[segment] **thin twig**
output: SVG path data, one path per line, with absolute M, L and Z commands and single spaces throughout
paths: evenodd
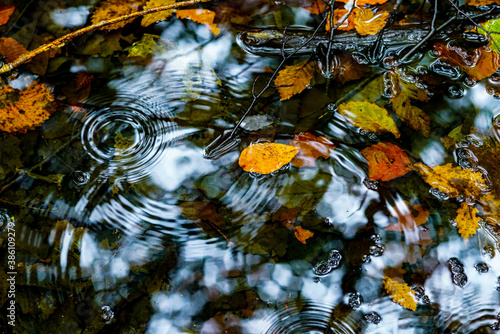
M 64 46 L 67 41 L 91 31 L 113 24 L 145 15 L 178 8 L 196 5 L 197 4 L 212 1 L 210 0 L 191 0 L 158 7 L 157 7 L 129 14 L 108 20 L 102 21 L 94 25 L 88 26 L 59 38 L 49 43 L 43 45 L 34 50 L 24 54 L 11 63 L 5 64 L 0 68 L 0 74 L 6 73 L 21 65 L 29 60 L 42 53 L 55 48 L 60 48 Z

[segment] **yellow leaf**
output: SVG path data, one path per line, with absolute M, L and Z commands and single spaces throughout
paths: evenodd
M 299 151 L 299 148 L 292 146 L 276 143 L 258 143 L 256 144 L 252 144 L 243 150 L 239 159 L 239 164 L 245 171 L 263 174 L 268 174 L 279 169 L 292 160 Z
M 148 26 L 158 21 L 166 20 L 173 14 L 173 10 L 168 10 L 146 15 L 144 16 L 140 24 L 144 27 Z M 149 9 L 157 7 L 162 6 L 173 4 L 177 1 L 174 0 L 149 0 L 144 7 L 144 9 Z
M 470 6 L 484 6 L 494 4 L 500 5 L 500 0 L 466 0 L 466 4 Z
M 411 105 L 410 99 L 405 91 L 401 90 L 396 96 L 390 99 L 392 104 L 393 109 L 397 116 L 409 126 L 413 129 L 421 133 L 425 137 L 429 137 L 430 133 L 430 117 L 419 108 L 415 106 Z
M 383 279 L 384 288 L 390 296 L 393 301 L 410 310 L 415 311 L 417 306 L 417 303 L 415 299 L 415 291 L 410 288 L 406 283 L 401 283 L 386 276 Z
M 286 66 L 284 69 L 280 70 L 278 75 L 274 82 L 276 86 L 283 86 L 277 88 L 280 95 L 280 101 L 286 100 L 299 93 L 306 89 L 310 82 L 313 77 L 315 67 L 313 62 L 307 60 L 292 66 Z
M 376 13 L 378 14 L 373 13 L 371 9 L 363 8 L 356 8 L 353 12 L 354 18 L 353 20 L 356 31 L 361 35 L 373 35 L 379 32 L 385 25 L 390 15 L 390 13 L 386 11 L 380 11 Z
M 422 163 L 417 163 L 412 166 L 423 178 L 425 182 L 429 184 L 433 188 L 437 189 L 448 196 L 456 198 L 462 194 L 468 197 L 469 196 L 476 198 L 484 191 L 489 188 L 486 181 L 483 177 L 482 173 L 473 171 L 469 169 L 464 169 L 459 166 L 454 166 L 450 163 L 445 165 L 439 166 L 432 168 Z
M 470 236 L 475 235 L 476 231 L 479 226 L 479 218 L 477 215 L 478 211 L 475 207 L 468 205 L 468 203 L 464 201 L 460 207 L 457 211 L 457 215 L 455 219 L 457 226 L 458 231 L 461 236 L 466 239 Z
M 377 133 L 390 132 L 394 134 L 397 138 L 401 137 L 399 131 L 394 121 L 385 109 L 373 103 L 366 101 L 349 101 L 341 104 L 338 108 L 339 113 L 348 117 L 349 121 L 355 126 L 359 127 L 364 130 Z
M 46 86 L 35 81 L 29 87 L 22 91 L 16 90 L 8 86 L 0 88 L 0 130 L 12 133 L 17 132 L 26 133 L 27 130 L 41 125 L 44 121 L 48 119 L 50 115 L 49 111 L 52 106 L 53 98 L 49 90 Z
M 143 1 L 139 0 L 105 0 L 107 1 L 102 1 L 99 7 L 97 7 L 92 16 L 91 20 L 92 24 L 96 24 L 102 21 L 104 21 L 121 16 L 130 14 L 138 10 L 143 3 Z M 112 30 L 122 28 L 126 25 L 135 19 L 131 19 L 125 21 L 101 27 L 100 30 Z
M 301 227 L 302 226 L 296 226 L 294 230 L 294 234 L 295 236 L 301 243 L 306 244 L 306 240 L 310 238 L 314 235 L 314 232 L 308 230 Z
M 190 10 L 176 10 L 176 16 L 180 19 L 186 19 L 186 18 L 198 23 L 207 25 L 214 35 L 218 35 L 220 32 L 220 30 L 214 22 L 215 16 L 215 12 L 205 9 L 194 9 Z

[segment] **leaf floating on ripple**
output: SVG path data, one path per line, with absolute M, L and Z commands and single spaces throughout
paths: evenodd
M 310 83 L 312 79 L 314 74 L 315 64 L 307 60 L 291 66 L 286 66 L 284 69 L 280 70 L 278 75 L 274 82 L 276 86 L 283 86 L 281 87 L 277 87 L 279 93 L 281 97 L 280 101 L 286 100 L 290 98 L 294 95 L 298 94 L 305 90 Z
M 415 299 L 415 291 L 410 288 L 406 283 L 401 283 L 386 276 L 383 279 L 384 288 L 390 296 L 393 301 L 410 310 L 415 311 L 417 306 L 417 303 Z
M 478 211 L 475 207 L 468 205 L 468 203 L 464 201 L 460 207 L 457 211 L 457 215 L 455 219 L 457 226 L 458 231 L 461 236 L 466 239 L 476 233 L 477 228 L 479 228 L 479 222 L 480 218 L 477 215 Z
M 390 132 L 394 134 L 397 139 L 401 136 L 395 122 L 388 113 L 387 110 L 377 105 L 377 104 L 366 101 L 349 101 L 341 104 L 338 108 L 339 113 L 348 117 L 349 121 L 355 126 L 367 131 L 379 133 Z
M 378 143 L 362 150 L 361 153 L 364 156 L 368 163 L 369 169 L 369 179 L 373 180 L 388 181 L 404 175 L 413 169 L 410 168 L 411 163 L 408 157 L 404 151 L 396 145 L 389 143 Z
M 180 19 L 189 19 L 197 23 L 206 24 L 211 31 L 214 35 L 218 35 L 220 32 L 220 30 L 214 22 L 215 16 L 215 12 L 205 9 L 194 9 L 190 10 L 176 10 L 176 16 Z
M 239 164 L 243 169 L 244 171 L 265 174 L 271 173 L 279 169 L 292 160 L 296 156 L 299 151 L 299 148 L 292 146 L 276 143 L 259 143 L 255 144 L 252 144 L 243 150 L 239 159 Z

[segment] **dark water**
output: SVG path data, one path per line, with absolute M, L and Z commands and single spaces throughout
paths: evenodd
M 464 197 L 454 200 L 432 190 L 415 171 L 388 182 L 368 181 L 368 166 L 360 150 L 378 142 L 392 142 L 404 149 L 413 161 L 433 166 L 448 163 L 464 166 L 475 158 L 492 185 L 483 194 L 497 194 L 499 100 L 491 93 L 498 83 L 496 76 L 473 84 L 459 68 L 441 64 L 427 45 L 413 62 L 401 67 L 407 79 L 428 71 L 434 75 L 428 86 L 432 99 L 418 106 L 431 117 L 432 131 L 428 139 L 400 122 L 401 137 L 371 134 L 352 126 L 335 109 L 345 99 L 385 99 L 383 85 L 369 84 L 383 77 L 385 53 L 379 53 L 380 60 L 365 68 L 371 75 L 346 83 L 316 76 L 313 84 L 301 94 L 281 103 L 274 87 L 262 95 L 230 146 L 212 155 L 206 149 L 217 137 L 233 128 L 252 101 L 252 88 L 262 89 L 280 59 L 244 52 L 236 42 L 236 35 L 247 26 L 282 25 L 286 22 L 314 27 L 320 20 L 301 8 L 303 3 L 253 2 L 208 4 L 221 19 L 221 33 L 215 37 L 204 25 L 174 18 L 143 29 L 137 20 L 120 30 L 91 32 L 70 42 L 42 71 L 28 64 L 2 82 L 21 90 L 37 79 L 51 87 L 56 104 L 50 118 L 41 126 L 26 133 L 0 133 L 1 293 L 0 331 L 7 333 L 454 333 L 488 333 L 500 328 L 500 286 L 499 239 L 495 205 L 483 205 L 479 230 L 467 240 L 459 235 L 452 221 Z M 89 15 L 97 1 L 53 1 L 20 2 L 12 20 L 2 28 L 4 34 L 32 46 L 36 36 L 59 36 L 90 23 Z M 263 141 L 287 143 L 301 131 L 328 137 L 337 145 L 328 159 L 318 158 L 315 167 L 297 168 L 289 165 L 268 176 L 244 172 L 238 164 L 239 153 L 252 142 Z M 415 290 L 419 302 L 415 312 L 393 302 L 383 286 L 383 276 L 399 278 Z M 385 229 L 400 216 L 412 221 L 413 205 L 420 204 L 430 213 L 426 224 L 399 232 Z M 147 58 L 129 56 L 130 48 L 146 34 L 155 35 L 156 47 Z M 15 268 L 8 267 L 9 227 L 15 230 Z M 294 234 L 293 225 L 315 233 L 304 245 Z M 9 326 L 7 315 L 11 300 L 15 300 L 15 327 Z M 74 85 L 79 72 L 92 77 L 84 87 Z M 442 139 L 462 124 L 451 145 Z M 15 299 L 9 295 L 11 273 L 15 272 Z M 226 11 L 235 18 L 221 18 Z

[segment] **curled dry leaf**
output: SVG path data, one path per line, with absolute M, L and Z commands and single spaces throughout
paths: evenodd
M 475 207 L 471 206 L 465 201 L 463 201 L 460 207 L 457 211 L 457 215 L 455 220 L 459 234 L 464 238 L 468 239 L 467 238 L 475 234 L 477 229 L 479 226 L 479 218 L 477 215 L 478 211 Z
M 410 288 L 406 283 L 401 283 L 394 279 L 389 278 L 386 275 L 383 279 L 384 288 L 390 296 L 393 301 L 410 310 L 415 311 L 417 306 L 417 303 L 415 299 L 415 291 Z
M 381 142 L 363 149 L 360 153 L 364 156 L 368 163 L 369 171 L 369 179 L 373 180 L 388 181 L 404 175 L 413 169 L 410 168 L 411 163 L 406 153 L 396 145 L 389 143 L 383 143 Z
M 53 98 L 48 88 L 44 85 L 34 81 L 29 87 L 22 91 L 16 90 L 8 86 L 4 87 L 0 89 L 0 130 L 12 133 L 17 132 L 26 133 L 27 130 L 41 125 L 44 121 L 48 119 L 50 115 L 49 111 L 53 102 Z
M 294 234 L 295 236 L 301 243 L 306 244 L 306 240 L 310 238 L 314 235 L 314 232 L 308 230 L 301 227 L 302 226 L 296 226 L 294 230 Z
M 144 27 L 148 26 L 159 21 L 165 20 L 172 16 L 174 11 L 172 10 L 168 10 L 146 15 L 144 16 L 140 24 Z M 144 9 L 149 9 L 157 7 L 162 6 L 173 4 L 177 1 L 174 0 L 150 0 L 145 3 Z
M 306 60 L 295 65 L 287 66 L 283 69 L 279 71 L 278 75 L 274 82 L 277 87 L 278 91 L 280 95 L 280 101 L 286 100 L 299 93 L 306 89 L 314 75 L 315 64 Z
M 9 20 L 11 16 L 15 10 L 16 6 L 14 5 L 12 5 L 0 3 L 0 25 L 2 25 L 6 24 Z
M 0 39 L 0 54 L 4 56 L 7 56 L 6 62 L 10 63 L 11 62 L 15 61 L 17 58 L 23 54 L 28 52 L 25 47 L 14 39 L 9 37 L 3 37 L 1 38 Z
M 292 161 L 292 165 L 296 167 L 314 167 L 316 159 L 320 157 L 327 158 L 329 157 L 331 152 L 335 147 L 332 141 L 326 137 L 322 136 L 317 137 L 309 133 L 302 133 L 297 135 L 290 141 L 289 145 L 294 146 L 300 148 L 299 153 L 294 157 Z
M 292 146 L 276 143 L 258 143 L 256 144 L 252 144 L 243 150 L 239 159 L 239 164 L 243 169 L 244 171 L 265 174 L 271 173 L 279 169 L 292 160 L 297 155 L 299 148 Z
M 102 21 L 104 21 L 121 16 L 130 14 L 134 12 L 138 11 L 139 7 L 143 5 L 143 1 L 111 0 L 104 0 L 106 1 L 101 1 L 99 7 L 96 8 L 92 16 L 91 20 L 92 24 L 96 24 Z M 110 25 L 104 26 L 99 29 L 102 30 L 113 30 L 125 27 L 125 25 L 130 23 L 135 19 L 130 19 Z
M 180 19 L 189 19 L 195 22 L 202 24 L 206 24 L 211 31 L 214 35 L 218 35 L 220 32 L 220 30 L 214 22 L 215 16 L 215 12 L 205 9 L 190 9 L 188 10 L 176 10 L 176 16 Z
M 500 67 L 500 54 L 492 51 L 486 47 L 481 47 L 469 52 L 459 47 L 450 45 L 450 47 L 442 43 L 435 43 L 434 48 L 438 56 L 452 65 L 458 66 L 463 70 L 471 77 L 476 80 L 481 80 L 490 76 L 496 72 Z
M 371 9 L 363 8 L 356 8 L 353 12 L 354 17 L 353 21 L 356 31 L 361 35 L 373 35 L 379 32 L 385 25 L 390 15 L 390 13 L 386 11 L 379 11 L 375 14 Z
M 399 131 L 393 119 L 391 118 L 386 109 L 383 108 L 374 103 L 366 101 L 348 101 L 350 102 L 345 102 L 338 106 L 338 112 L 347 117 L 352 124 L 366 131 L 378 133 L 390 132 L 394 134 L 396 138 L 400 137 Z

